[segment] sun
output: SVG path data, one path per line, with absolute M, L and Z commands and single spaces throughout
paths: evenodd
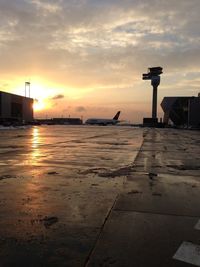
M 45 105 L 43 101 L 41 100 L 39 100 L 35 99 L 33 105 L 34 112 L 35 110 L 36 112 L 41 110 L 45 109 Z

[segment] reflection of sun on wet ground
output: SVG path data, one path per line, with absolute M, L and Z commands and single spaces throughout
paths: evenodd
M 29 171 L 30 177 L 30 179 L 27 179 L 26 188 L 25 193 L 23 198 L 24 202 L 23 203 L 25 211 L 28 209 L 31 214 L 35 214 L 40 208 L 41 210 L 41 204 L 44 200 L 45 195 L 44 194 L 45 190 L 43 190 L 43 188 L 41 184 L 40 175 L 40 169 L 36 168 L 33 169 Z M 41 156 L 41 146 L 40 148 L 41 140 L 41 132 L 40 128 L 34 127 L 32 129 L 30 147 L 29 162 L 32 166 L 37 165 L 40 160 Z
M 39 159 L 41 154 L 39 146 L 40 140 L 40 130 L 37 128 L 33 128 L 32 133 L 31 147 L 32 149 L 31 155 L 30 157 L 32 164 L 36 164 L 37 163 Z
M 39 129 L 37 128 L 33 128 L 32 133 L 32 148 L 37 148 L 38 146 L 39 141 L 40 137 Z

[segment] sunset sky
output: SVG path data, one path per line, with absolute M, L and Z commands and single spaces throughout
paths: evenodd
M 31 80 L 31 97 L 39 99 L 38 110 L 34 112 L 36 117 L 56 117 L 60 116 L 83 117 L 84 120 L 90 117 L 113 117 L 118 110 L 122 111 L 121 119 L 125 119 L 134 122 L 141 122 L 143 117 L 151 116 L 151 107 L 152 89 L 149 81 L 142 81 L 142 73 L 146 72 L 148 67 L 155 66 L 162 66 L 164 71 L 159 89 L 158 104 L 166 96 L 197 95 L 200 89 L 200 0 L 87 0 L 0 0 L 0 90 L 24 95 L 24 82 Z M 159 116 L 163 115 L 159 107 Z

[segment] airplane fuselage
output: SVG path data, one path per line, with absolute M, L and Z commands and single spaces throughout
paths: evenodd
M 100 119 L 95 118 L 97 119 L 93 118 L 89 119 L 85 122 L 85 124 L 94 125 L 104 125 L 102 126 L 110 125 L 114 125 L 118 123 L 119 121 L 118 119 L 120 115 L 120 111 L 118 111 L 115 116 L 111 119 L 104 119 L 98 118 Z

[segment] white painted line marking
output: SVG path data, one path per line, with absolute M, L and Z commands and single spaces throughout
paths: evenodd
M 194 228 L 197 230 L 200 230 L 200 219 L 195 226 Z
M 179 260 L 184 262 L 198 266 L 200 266 L 200 246 L 198 245 L 196 245 L 190 242 L 183 242 L 173 257 L 173 259 Z

